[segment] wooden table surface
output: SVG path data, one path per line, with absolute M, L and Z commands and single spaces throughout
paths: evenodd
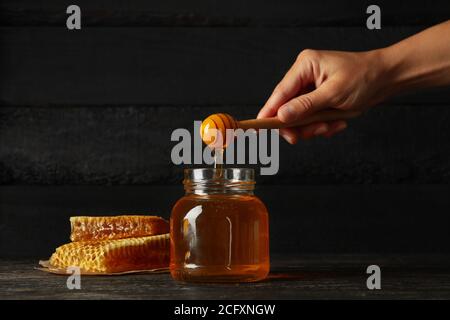
M 173 281 L 169 274 L 137 275 L 116 276 L 112 277 L 89 276 L 81 277 L 81 290 L 68 290 L 66 286 L 66 277 L 50 274 L 34 269 L 37 265 L 37 260 L 0 260 L 0 299 L 240 299 L 387 299 L 450 299 L 450 257 L 442 255 L 424 256 L 406 256 L 392 255 L 388 256 L 332 255 L 296 256 L 272 255 L 272 270 L 268 279 L 262 282 L 245 284 L 188 284 Z M 372 264 L 380 265 L 381 271 L 381 290 L 368 290 L 366 286 L 366 267 Z

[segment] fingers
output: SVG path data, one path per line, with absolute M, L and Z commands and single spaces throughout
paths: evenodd
M 346 121 L 338 121 L 331 123 L 327 132 L 323 134 L 324 137 L 329 138 L 342 131 L 346 129 L 347 127 L 348 126 Z
M 282 128 L 284 129 L 279 129 L 279 135 L 283 137 L 288 143 L 293 145 L 297 143 L 299 139 L 299 135 L 297 130 L 294 129 L 296 128 Z
M 314 137 L 322 136 L 328 138 L 333 136 L 339 132 L 347 128 L 347 123 L 342 120 L 337 121 L 329 122 L 320 122 L 301 127 L 285 128 L 279 130 L 280 135 L 290 144 L 296 144 L 300 140 L 306 140 L 310 139 Z
M 314 76 L 311 68 L 308 67 L 308 60 L 300 58 L 294 64 L 274 90 L 272 94 L 258 114 L 257 118 L 263 118 L 275 116 L 277 114 L 277 110 L 284 104 L 308 88 L 309 84 L 314 82 Z
M 304 94 L 294 98 L 287 102 L 282 106 L 278 110 L 277 115 L 280 120 L 285 123 L 292 123 L 298 120 L 303 118 L 308 115 L 326 108 L 333 107 L 333 92 L 332 86 L 330 82 L 326 82 L 319 87 L 315 90 L 311 92 Z

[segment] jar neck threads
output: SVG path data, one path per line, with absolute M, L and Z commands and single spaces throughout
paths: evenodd
M 254 173 L 254 169 L 244 168 L 235 168 L 217 169 L 204 168 L 200 169 L 186 169 L 184 172 L 184 178 L 183 183 L 186 194 L 190 194 L 207 195 L 211 194 L 246 195 L 253 195 L 253 191 L 255 186 Z

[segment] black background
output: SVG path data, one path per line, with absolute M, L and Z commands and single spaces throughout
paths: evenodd
M 450 18 L 450 1 L 378 1 L 382 14 L 382 30 L 366 29 L 366 7 L 373 2 L 320 0 L 310 1 L 99 1 L 11 1 L 0 1 L 0 257 L 48 257 L 56 246 L 68 241 L 70 215 L 149 213 L 169 218 L 172 205 L 182 194 L 182 168 L 170 163 L 170 132 L 179 127 L 192 128 L 192 122 L 215 112 L 228 112 L 239 118 L 253 117 L 302 49 L 367 50 L 391 44 L 432 25 Z M 280 171 L 276 176 L 258 178 L 257 193 L 268 206 L 271 217 L 271 245 L 273 252 L 320 253 L 423 253 L 450 252 L 450 186 L 450 88 L 443 88 L 397 97 L 351 123 L 349 129 L 334 138 L 300 142 L 295 148 L 282 141 Z M 74 2 L 82 9 L 82 30 L 70 31 L 66 28 L 66 7 Z M 449 41 L 450 35 L 442 34 L 442 41 Z

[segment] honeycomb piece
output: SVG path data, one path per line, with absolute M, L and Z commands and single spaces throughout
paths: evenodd
M 72 242 L 58 247 L 49 260 L 51 266 L 60 269 L 64 269 L 70 266 L 77 266 L 84 272 L 115 273 L 136 270 L 144 270 L 168 267 L 169 261 L 169 234 L 153 236 L 141 237 L 111 240 L 93 241 L 82 241 Z
M 134 237 L 140 237 L 169 233 L 169 226 L 168 222 L 160 217 L 155 216 L 133 215 L 125 215 L 123 216 L 114 216 L 92 217 L 83 216 L 73 217 L 70 218 L 71 226 L 71 241 L 118 239 Z

